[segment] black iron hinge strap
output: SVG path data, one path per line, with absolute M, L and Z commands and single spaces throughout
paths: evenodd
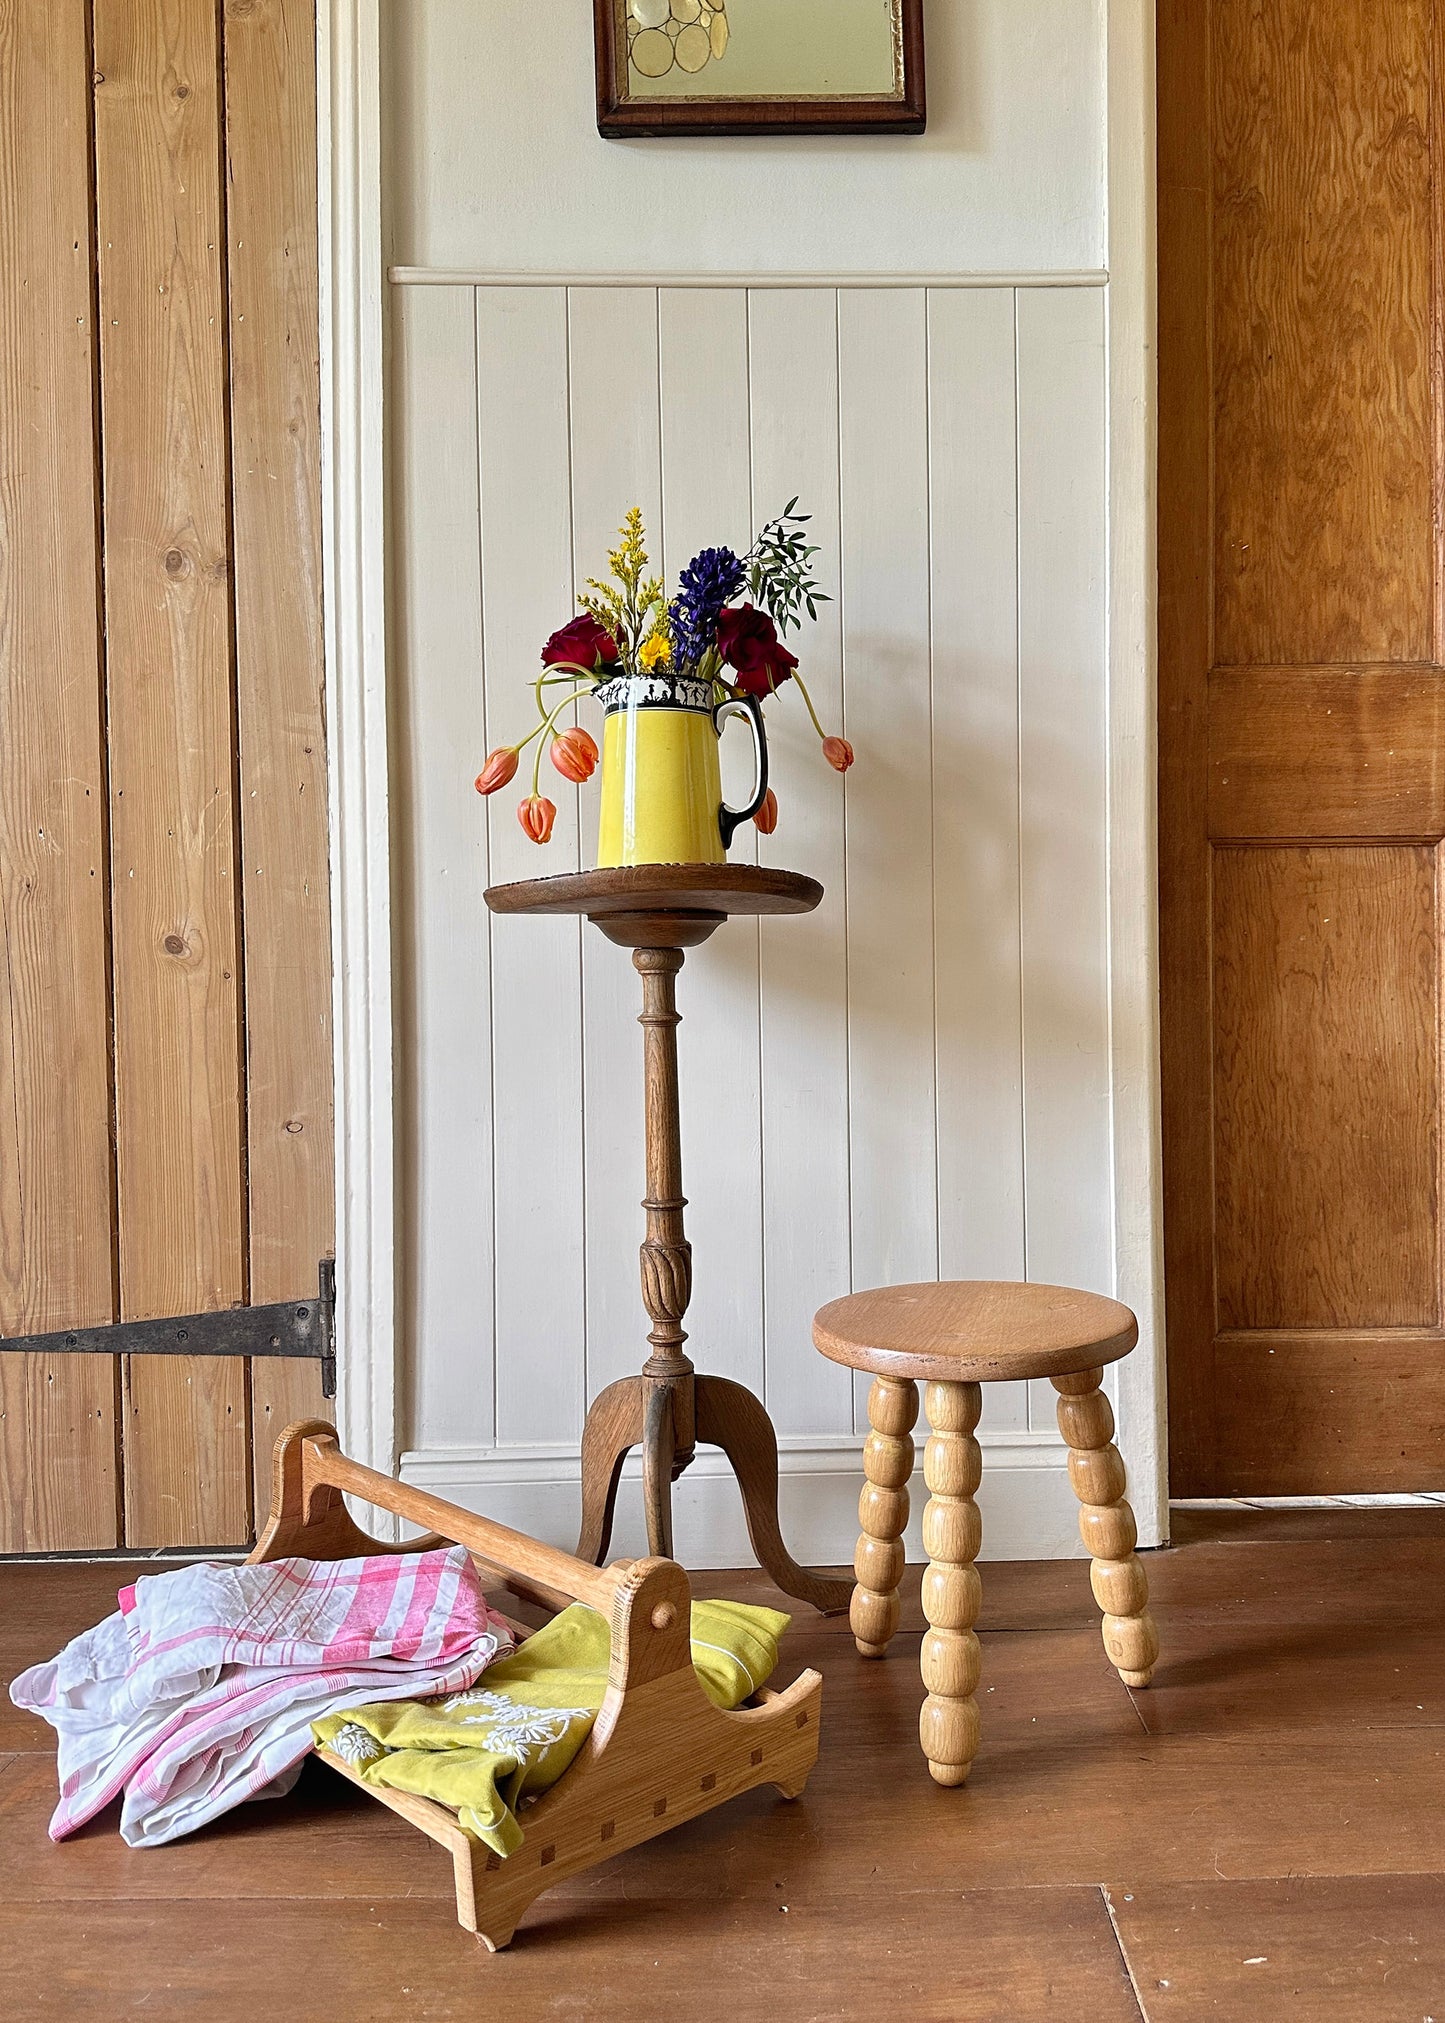
M 224 1309 L 195 1315 L 104 1324 L 31 1335 L 0 1338 L 0 1352 L 48 1356 L 78 1353 L 114 1355 L 158 1354 L 263 1358 L 272 1357 L 320 1360 L 323 1394 L 330 1399 L 336 1392 L 335 1305 L 335 1260 L 326 1257 L 318 1266 L 318 1295 L 304 1299 Z

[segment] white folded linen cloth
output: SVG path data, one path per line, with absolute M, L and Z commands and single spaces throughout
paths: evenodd
M 286 1559 L 262 1565 L 198 1565 L 144 1578 L 121 1593 L 119 1611 L 72 1640 L 52 1662 L 30 1668 L 11 1683 L 11 1699 L 57 1729 L 60 1799 L 48 1830 L 56 1841 L 75 1831 L 124 1790 L 120 1831 L 130 1846 L 155 1846 L 178 1838 L 248 1799 L 281 1795 L 293 1785 L 311 1745 L 310 1723 L 323 1713 L 382 1700 L 431 1697 L 467 1689 L 494 1658 L 513 1649 L 509 1628 L 489 1609 L 468 1553 L 453 1547 L 415 1554 L 381 1554 L 332 1563 Z

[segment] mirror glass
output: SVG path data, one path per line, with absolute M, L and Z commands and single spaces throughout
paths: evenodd
M 768 99 L 889 97 L 901 95 L 901 0 L 615 0 L 625 24 L 628 52 L 629 99 Z

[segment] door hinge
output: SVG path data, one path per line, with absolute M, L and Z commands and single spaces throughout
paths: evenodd
M 275 1357 L 319 1360 L 323 1393 L 328 1399 L 336 1396 L 335 1291 L 334 1258 L 326 1257 L 318 1263 L 318 1294 L 303 1299 L 225 1309 L 188 1316 L 110 1323 L 0 1339 L 0 1352 L 46 1356 L 77 1353 L 113 1355 L 157 1354 L 262 1358 Z

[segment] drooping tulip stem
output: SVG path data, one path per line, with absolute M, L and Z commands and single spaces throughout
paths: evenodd
M 519 753 L 545 732 L 552 720 L 551 716 L 544 714 L 539 721 L 512 749 Z M 578 699 L 576 690 L 564 698 L 551 715 L 556 714 L 569 703 Z
M 535 736 L 545 726 L 548 719 L 542 691 L 544 687 L 562 681 L 570 680 L 573 684 L 571 693 L 564 701 L 575 699 L 577 688 L 581 683 L 596 684 L 596 670 L 584 668 L 574 663 L 558 662 L 545 665 L 534 685 L 538 712 L 543 721 L 531 735 Z
M 532 793 L 534 798 L 539 794 L 540 767 L 545 741 L 545 734 L 553 728 L 558 717 L 576 701 L 576 689 L 562 697 L 523 743 L 529 743 L 534 738 L 538 739 L 534 762 Z M 541 681 L 538 682 L 538 704 L 542 706 L 540 693 Z
M 801 694 L 816 732 L 821 740 L 826 736 L 808 691 L 798 671 L 793 668 L 791 677 Z

